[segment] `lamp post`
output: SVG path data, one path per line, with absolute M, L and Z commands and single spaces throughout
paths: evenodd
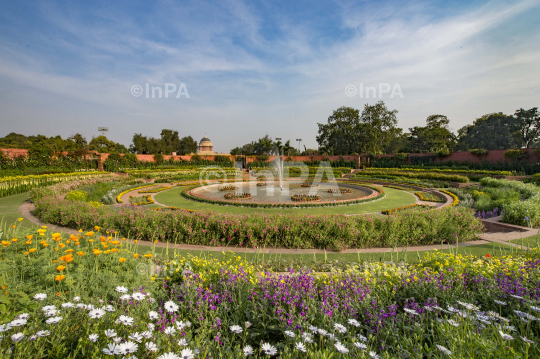
M 302 139 L 297 139 L 295 140 L 299 142 L 299 153 L 301 153 L 300 146 L 300 142 L 301 144 Z

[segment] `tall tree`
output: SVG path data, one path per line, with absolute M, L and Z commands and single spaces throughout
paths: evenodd
M 88 145 L 86 138 L 81 134 L 80 133 L 76 133 L 67 139 L 67 141 L 70 141 L 74 143 L 78 149 L 83 149 L 87 147 Z
M 518 122 L 522 139 L 524 144 L 527 149 L 533 144 L 540 139 L 540 115 L 538 112 L 538 107 L 533 108 L 528 110 L 525 110 L 522 108 L 516 111 L 514 115 Z
M 178 149 L 180 148 L 181 142 L 178 132 L 173 130 L 167 129 L 163 129 L 160 134 L 161 138 L 163 153 L 169 155 L 173 152 L 179 152 Z
M 457 150 L 483 149 L 490 150 L 515 149 L 523 147 L 523 141 L 521 137 L 518 121 L 515 117 L 506 115 L 501 112 L 487 114 L 475 120 L 473 124 L 464 126 L 458 130 L 458 142 L 454 149 Z
M 409 129 L 410 133 L 406 149 L 407 152 L 415 153 L 436 152 L 443 149 L 452 149 L 456 142 L 456 138 L 449 128 L 449 121 L 447 117 L 443 115 L 430 115 L 426 120 L 426 127 L 416 126 Z
M 93 151 L 97 151 L 101 153 L 111 153 L 116 151 L 116 143 L 110 140 L 105 136 L 103 134 L 92 139 L 89 144 L 89 149 Z

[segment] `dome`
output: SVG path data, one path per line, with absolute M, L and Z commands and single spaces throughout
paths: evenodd
M 205 137 L 202 138 L 199 144 L 199 146 L 213 146 L 211 141 L 210 140 L 210 139 L 205 136 Z

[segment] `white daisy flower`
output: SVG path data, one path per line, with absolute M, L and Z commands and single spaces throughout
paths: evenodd
M 318 329 L 318 333 L 323 336 L 326 336 L 327 335 L 327 331 L 323 329 Z
M 418 312 L 415 310 L 407 308 L 403 308 L 405 312 L 406 312 L 413 315 L 418 315 Z
M 123 355 L 124 355 L 136 352 L 138 348 L 138 344 L 135 343 L 130 341 L 128 341 L 124 343 L 118 345 L 117 350 L 117 351 Z
M 75 305 L 73 303 L 69 302 L 65 303 L 64 303 L 60 306 L 63 308 L 73 308 Z
M 305 342 L 309 344 L 313 343 L 313 339 L 311 334 L 306 332 L 302 334 L 302 337 Z
M 104 307 L 105 310 L 109 312 L 115 312 L 115 310 L 114 306 L 110 305 L 108 305 Z
M 499 331 L 499 333 L 502 339 L 505 340 L 513 340 L 514 338 L 510 335 L 506 334 L 501 331 Z
M 122 337 L 114 337 L 112 340 L 117 344 L 121 342 L 122 342 L 123 338 L 122 340 Z
M 98 340 L 99 336 L 98 334 L 93 334 L 89 335 L 89 340 L 92 342 L 96 342 Z
M 475 311 L 479 310 L 479 308 L 473 304 L 468 303 L 460 301 L 457 301 L 458 303 L 464 307 L 469 310 L 475 310 Z
M 452 355 L 452 352 L 448 349 L 445 347 L 441 345 L 436 344 L 437 349 L 443 353 L 447 355 Z
M 132 298 L 131 297 L 129 294 L 126 294 L 122 295 L 119 299 L 122 301 L 128 301 Z
M 89 303 L 86 307 L 87 310 L 90 311 L 96 309 L 96 307 L 94 305 L 90 304 Z
M 459 325 L 460 324 L 455 321 L 451 319 L 448 319 L 447 322 L 451 325 L 455 327 L 458 327 Z
M 533 311 L 540 312 L 540 308 L 535 306 L 530 306 L 530 307 Z
M 284 334 L 289 337 L 293 338 L 295 337 L 295 333 L 291 331 L 284 331 Z
M 311 326 L 311 324 L 308 329 L 313 332 L 317 332 L 318 330 L 319 329 L 315 326 Z
M 25 335 L 22 333 L 16 333 L 11 336 L 12 341 L 14 342 L 18 342 L 23 339 Z
M 357 336 L 361 341 L 366 342 L 367 340 L 367 338 L 361 334 L 358 334 Z
M 47 298 L 47 294 L 43 293 L 37 293 L 39 294 L 35 294 L 33 298 L 37 300 L 38 300 L 42 301 Z
M 46 312 L 43 314 L 47 317 L 52 317 L 57 315 L 61 313 L 60 312 L 59 310 L 51 310 Z
M 156 344 L 152 342 L 146 342 L 145 345 L 146 350 L 153 352 L 157 352 L 158 350 L 158 348 Z
M 8 323 L 6 324 L 4 324 L 0 325 L 0 333 L 3 332 L 8 331 L 12 326 Z
M 248 328 L 252 326 L 252 324 L 248 321 L 245 322 L 245 327 Z
M 534 344 L 534 341 L 532 341 L 525 337 L 521 336 L 520 335 L 521 340 L 525 342 L 530 344 Z
M 178 311 L 179 307 L 178 305 L 171 301 L 167 301 L 164 305 L 165 310 L 170 313 L 174 313 L 174 312 Z
M 106 330 L 104 332 L 106 336 L 107 337 L 109 338 L 117 336 L 117 334 L 114 330 L 110 329 Z
M 81 309 L 87 309 L 87 305 L 83 303 L 80 303 L 76 305 L 76 308 Z
M 77 301 L 76 302 L 80 301 L 80 297 L 78 296 L 77 296 L 73 298 L 73 301 Z
M 506 306 L 507 304 L 507 302 L 496 300 L 494 300 L 495 303 L 499 305 Z
M 369 354 L 373 359 L 378 359 L 380 358 L 378 354 L 376 352 L 372 351 L 370 351 Z
M 349 351 L 344 345 L 338 342 L 334 344 L 337 351 L 343 354 L 347 354 Z
M 120 315 L 120 317 L 118 319 L 123 325 L 130 326 L 134 323 L 134 319 L 128 316 Z
M 31 315 L 27 313 L 23 313 L 19 315 L 18 314 L 17 319 L 28 319 L 30 316 Z
M 59 322 L 64 318 L 60 317 L 53 317 L 51 318 L 50 318 L 45 321 L 47 325 L 48 324 L 55 324 Z
M 194 358 L 194 354 L 192 350 L 187 348 L 181 351 L 180 356 L 181 359 L 192 359 Z
M 183 338 L 178 341 L 178 345 L 181 347 L 187 346 L 188 344 L 187 340 L 184 338 Z
M 33 336 L 32 334 L 29 338 L 30 341 L 34 341 L 38 339 L 38 337 L 35 333 Z
M 338 323 L 335 323 L 334 325 L 334 329 L 340 333 L 342 334 L 346 332 L 347 331 L 346 327 Z
M 297 350 L 305 353 L 307 350 L 305 346 L 302 342 L 297 342 L 295 345 L 295 349 Z
M 57 309 L 55 305 L 47 305 L 49 306 L 45 306 L 41 308 L 42 310 L 42 311 L 46 312 L 50 311 L 55 310 Z
M 243 353 L 247 358 L 247 356 L 252 355 L 254 354 L 254 350 L 253 349 L 250 345 L 246 345 L 243 349 Z
M 367 349 L 367 346 L 363 343 L 357 342 L 353 342 L 354 346 L 358 348 L 359 349 L 363 350 Z
M 132 294 L 132 298 L 137 301 L 143 301 L 146 296 L 145 294 L 138 292 Z
M 516 332 L 516 330 L 515 326 L 506 325 L 508 326 L 504 326 L 504 329 L 510 330 L 511 331 Z
M 348 319 L 348 324 L 353 326 L 358 327 L 360 326 L 360 324 L 357 320 L 353 319 Z
M 144 338 L 149 339 L 152 337 L 152 333 L 149 331 L 145 331 L 140 334 L 144 337 Z
M 113 355 L 120 355 L 120 353 L 119 353 L 116 345 L 114 344 L 108 344 L 108 347 L 103 349 L 102 350 L 104 354 L 112 356 Z
M 134 332 L 128 336 L 128 339 L 134 340 L 136 342 L 141 343 L 143 338 L 143 337 L 140 333 L 136 332 Z
M 95 310 L 91 310 L 88 314 L 89 317 L 93 319 L 98 319 L 104 316 L 106 313 L 104 310 L 100 309 L 93 309 Z
M 149 331 L 154 331 L 155 327 L 156 326 L 152 323 L 148 323 L 148 324 L 147 326 Z
M 261 350 L 267 355 L 272 356 L 276 354 L 277 354 L 277 350 L 275 347 L 268 343 L 263 343 L 261 347 Z
M 177 330 L 173 327 L 171 326 L 167 327 L 166 327 L 164 331 L 164 334 L 171 335 L 175 333 L 176 331 Z
M 522 300 L 525 299 L 521 296 L 510 294 L 510 296 L 516 299 Z
M 171 352 L 163 354 L 156 359 L 179 359 L 181 358 L 177 355 Z
M 15 319 L 9 323 L 11 327 L 13 327 L 22 326 L 27 324 L 27 320 L 25 319 Z
M 39 337 L 43 337 L 48 336 L 50 335 L 50 331 L 48 330 L 42 330 L 40 331 L 39 331 L 35 334 Z
M 232 325 L 231 327 L 230 325 L 230 329 L 233 333 L 240 334 L 243 330 L 240 326 L 236 325 Z
M 159 318 L 159 314 L 155 311 L 150 311 L 149 314 L 149 318 L 152 320 L 154 320 Z
M 128 289 L 122 286 L 118 286 L 115 288 L 116 292 L 121 293 L 127 293 Z

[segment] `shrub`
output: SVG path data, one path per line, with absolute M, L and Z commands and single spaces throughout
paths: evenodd
M 518 149 L 512 149 L 505 152 L 504 155 L 505 158 L 510 159 L 518 160 L 522 158 L 527 154 L 526 150 Z
M 88 194 L 87 192 L 79 190 L 75 190 L 70 192 L 66 195 L 66 200 L 82 202 L 84 202 L 87 200 Z
M 477 155 L 478 157 L 482 157 L 486 156 L 489 152 L 488 150 L 484 149 L 473 149 L 469 150 L 469 153 L 474 154 L 472 155 Z

